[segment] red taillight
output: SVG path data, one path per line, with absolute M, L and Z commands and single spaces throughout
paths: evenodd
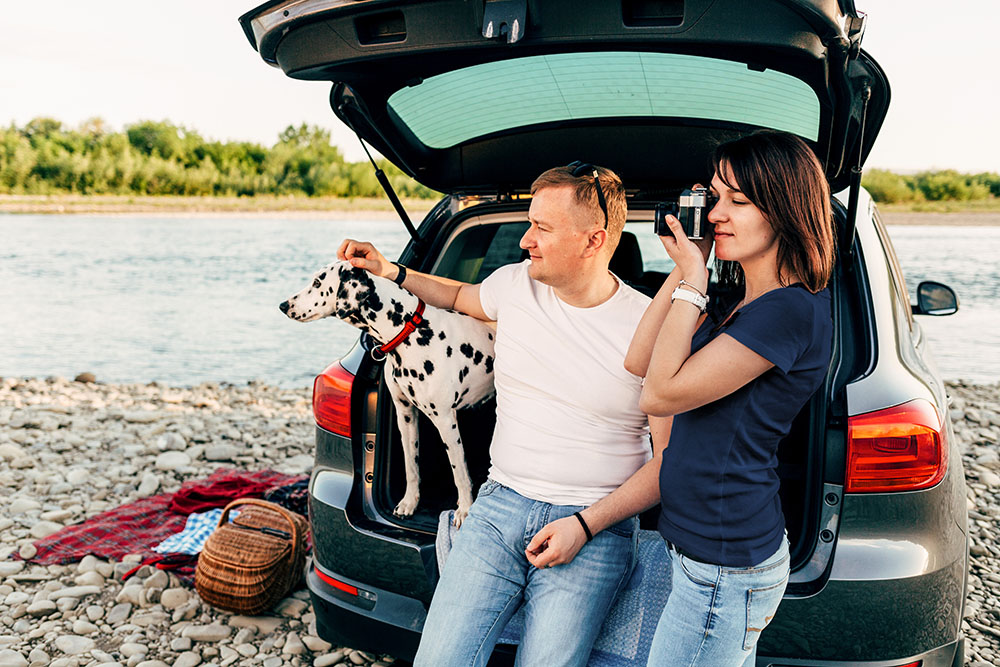
M 313 410 L 316 423 L 321 427 L 331 432 L 347 437 L 351 437 L 350 404 L 352 385 L 355 376 L 342 367 L 339 362 L 335 362 L 315 378 L 313 393 Z
M 315 571 L 321 580 L 335 588 L 355 596 L 359 595 L 359 589 L 356 587 L 333 578 L 327 575 L 317 568 Z
M 873 492 L 910 491 L 931 487 L 942 480 L 947 469 L 948 453 L 943 426 L 933 405 L 926 400 L 918 399 L 894 407 L 850 417 L 848 421 L 848 457 L 846 491 L 850 493 Z

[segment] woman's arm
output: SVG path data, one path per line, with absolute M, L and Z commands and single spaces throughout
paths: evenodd
M 659 473 L 663 450 L 668 444 L 673 418 L 650 417 L 649 421 L 653 447 L 653 457 L 617 489 L 580 513 L 593 535 L 624 519 L 635 515 L 657 504 L 660 500 L 659 485 Z M 526 550 L 526 557 L 533 566 L 542 568 L 569 563 L 586 543 L 586 535 L 577 517 L 570 516 L 547 524 L 533 537 Z
M 674 289 L 678 286 L 681 279 L 681 272 L 675 268 L 667 278 L 645 311 L 636 330 L 625 358 L 624 366 L 629 372 L 644 378 L 647 372 L 654 344 L 667 314 L 671 307 L 671 296 Z

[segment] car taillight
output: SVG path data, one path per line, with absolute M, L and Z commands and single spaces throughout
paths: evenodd
M 316 423 L 321 427 L 333 433 L 347 437 L 351 436 L 350 404 L 352 385 L 355 376 L 342 367 L 339 362 L 335 362 L 315 378 L 313 392 L 313 412 Z
M 947 469 L 948 452 L 943 425 L 933 405 L 925 400 L 917 399 L 900 405 L 873 412 L 850 417 L 848 421 L 848 456 L 846 493 L 862 493 L 908 491 L 929 488 L 942 480 Z

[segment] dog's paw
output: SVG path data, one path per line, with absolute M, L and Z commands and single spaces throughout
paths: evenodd
M 460 528 L 468 514 L 470 507 L 460 505 L 455 511 L 453 517 L 453 524 L 456 528 Z
M 395 516 L 404 518 L 412 516 L 419 502 L 419 497 L 415 496 L 411 497 L 405 496 L 397 505 L 393 512 Z

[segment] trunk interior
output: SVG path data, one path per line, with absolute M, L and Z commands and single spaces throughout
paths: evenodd
M 431 536 L 436 533 L 440 512 L 456 507 L 457 497 L 449 461 L 437 431 L 426 417 L 420 416 L 420 503 L 415 515 L 405 520 L 392 516 L 392 510 L 404 494 L 405 482 L 402 448 L 391 400 L 384 386 L 379 388 L 376 419 L 378 438 L 374 465 L 373 496 L 376 511 L 386 520 L 398 526 Z M 826 417 L 826 395 L 821 389 L 797 416 L 791 432 L 779 445 L 780 496 L 790 540 L 793 569 L 807 561 L 817 538 L 819 507 L 822 497 L 821 467 Z M 500 224 L 484 224 L 481 219 L 458 225 L 449 237 L 433 272 L 469 282 L 479 282 L 498 266 L 520 260 L 520 250 L 516 244 L 526 225 L 522 222 L 512 223 L 509 213 Z M 659 246 L 642 212 L 633 210 L 622 242 L 612 263 L 612 272 L 634 287 L 652 295 L 666 277 L 670 267 L 663 261 L 642 262 L 640 246 L 648 249 L 650 240 Z M 458 412 L 458 421 L 474 491 L 485 481 L 490 465 L 489 449 L 495 424 L 495 400 L 491 399 L 483 404 Z M 653 508 L 641 516 L 641 527 L 655 531 L 658 508 Z M 460 268 L 469 264 L 467 253 L 479 258 L 471 275 Z M 631 221 L 638 216 L 638 226 Z

